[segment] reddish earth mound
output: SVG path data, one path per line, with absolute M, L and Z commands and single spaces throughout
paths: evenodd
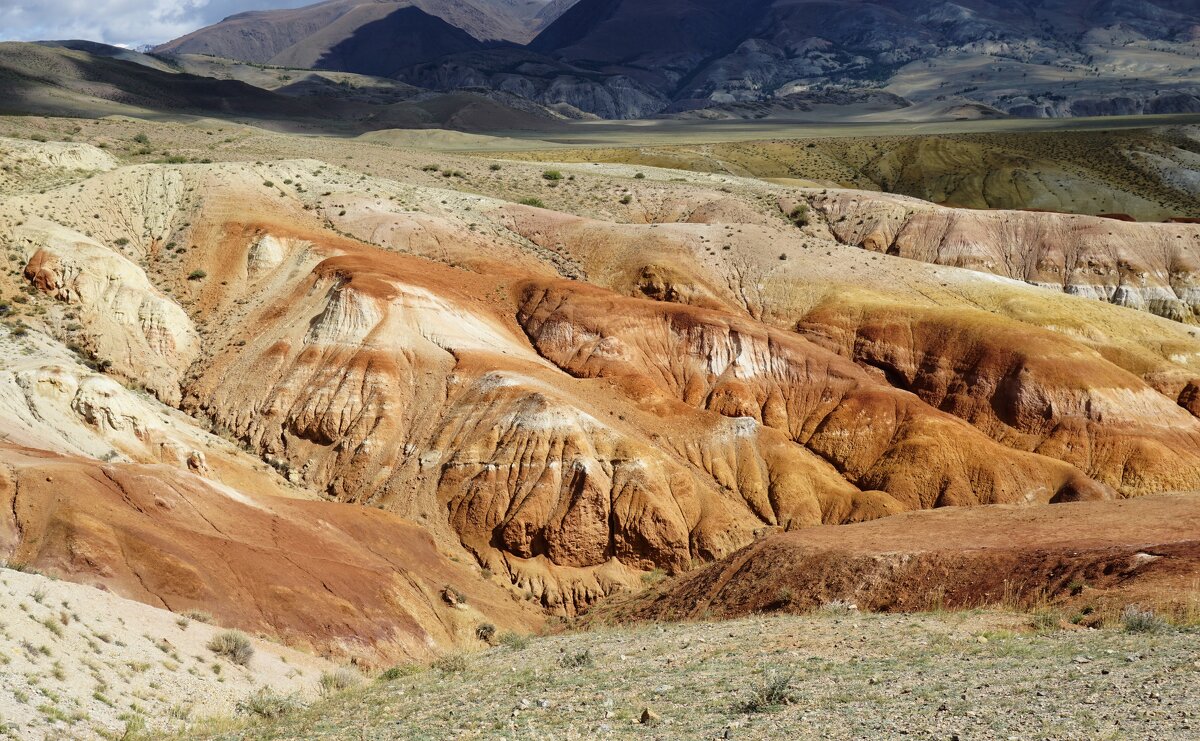
M 452 563 L 440 554 L 427 530 L 383 511 L 350 505 L 246 495 L 172 467 L 104 463 L 32 450 L 0 447 L 0 548 L 10 563 L 25 564 L 75 582 L 91 584 L 146 603 L 179 612 L 195 608 L 212 613 L 219 622 L 370 663 L 428 655 L 437 646 L 473 640 L 476 625 L 486 620 L 501 626 L 524 627 L 539 623 L 539 615 L 469 568 Z
M 878 611 L 912 611 L 1000 604 L 1021 608 L 1056 600 L 1122 605 L 1133 602 L 1163 606 L 1176 605 L 1196 590 L 1195 575 L 1200 567 L 1200 500 L 1193 496 L 1156 496 L 1132 500 L 1068 503 L 1050 507 L 1022 508 L 1001 506 L 914 512 L 856 525 L 819 527 L 767 537 L 717 563 L 681 577 L 609 609 L 617 616 L 657 619 L 726 618 L 773 610 L 804 611 L 839 599 Z

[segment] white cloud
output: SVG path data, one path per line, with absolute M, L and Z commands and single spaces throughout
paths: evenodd
M 236 13 L 250 10 L 285 7 L 296 7 L 311 4 L 316 0 L 0 0 L 0 40 L 41 40 L 84 39 L 116 45 L 156 44 L 172 39 Z

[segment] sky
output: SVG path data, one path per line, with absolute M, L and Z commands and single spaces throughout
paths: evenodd
M 269 8 L 296 7 L 312 4 L 317 0 L 0 0 L 0 41 L 17 41 L 83 39 L 124 46 L 162 43 L 239 12 Z

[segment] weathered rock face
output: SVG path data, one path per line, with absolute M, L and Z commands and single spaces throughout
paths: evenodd
M 1194 322 L 1200 305 L 1200 229 L 1197 225 L 1133 223 L 1106 218 L 1072 215 L 1006 211 L 976 211 L 942 208 L 915 199 L 859 192 L 836 191 L 813 197 L 814 206 L 825 216 L 833 233 L 841 242 L 905 258 L 981 271 L 1157 314 L 1177 321 Z
M 35 287 L 76 308 L 88 343 L 96 354 L 112 360 L 115 370 L 131 378 L 145 378 L 146 385 L 166 402 L 178 402 L 180 374 L 196 357 L 199 349 L 198 337 L 190 318 L 178 305 L 155 288 L 140 268 L 119 254 L 80 234 L 70 232 L 55 225 L 25 225 L 17 230 L 18 243 L 30 253 L 23 275 Z
M 629 301 L 615 303 L 603 294 L 555 287 L 529 289 L 521 312 L 522 322 L 538 350 L 576 376 L 621 378 L 626 385 L 651 387 L 680 401 L 730 417 L 774 428 L 830 463 L 860 490 L 888 492 L 891 506 L 902 510 L 939 506 L 1022 501 L 1062 501 L 1108 497 L 1111 493 L 1070 468 L 1037 457 L 1023 458 L 990 443 L 952 417 L 935 412 L 908 395 L 876 383 L 854 365 L 803 340 L 715 313 Z M 919 459 L 938 462 L 930 467 L 912 465 Z
M 803 334 L 868 368 L 894 386 L 912 391 L 928 404 L 967 421 L 1007 447 L 1037 452 L 1066 462 L 1127 496 L 1200 487 L 1200 422 L 1186 410 L 1188 391 L 1181 393 L 1179 404 L 1127 371 L 1110 364 L 1100 353 L 1047 331 L 1039 331 L 968 309 L 923 310 L 891 304 L 848 306 L 834 300 L 808 314 L 796 328 Z

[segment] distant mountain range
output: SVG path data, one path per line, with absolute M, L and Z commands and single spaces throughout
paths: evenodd
M 259 64 L 335 70 L 391 77 L 424 88 L 446 91 L 478 87 L 520 96 L 570 116 L 631 118 L 662 114 L 759 117 L 802 109 L 805 97 L 847 91 L 885 92 L 928 113 L 971 110 L 977 115 L 1058 116 L 1200 112 L 1200 5 L 1194 0 L 965 0 L 937 3 L 920 0 L 595 0 L 329 0 L 306 8 L 240 14 L 156 48 L 158 54 L 206 54 Z

